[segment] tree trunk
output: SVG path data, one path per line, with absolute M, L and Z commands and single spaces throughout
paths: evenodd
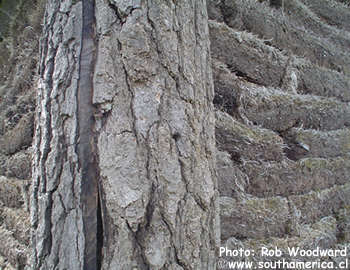
M 215 150 L 212 77 L 206 5 L 205 0 L 85 0 L 81 2 L 48 0 L 41 50 L 40 75 L 34 149 L 32 208 L 33 243 L 34 249 L 32 264 L 35 269 L 215 269 L 215 254 L 219 239 L 219 230 L 215 165 Z

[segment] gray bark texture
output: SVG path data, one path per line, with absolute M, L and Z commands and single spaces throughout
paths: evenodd
M 205 83 L 210 84 L 210 67 L 205 65 L 207 58 L 206 24 L 201 14 L 204 4 L 187 1 L 138 2 L 134 1 L 50 1 L 44 14 L 46 0 L 1 0 L 0 9 L 0 85 L 0 270 L 73 269 L 182 269 L 194 261 L 194 269 L 213 269 L 212 265 L 198 264 L 199 256 L 207 251 L 205 244 L 210 234 L 214 246 L 217 218 L 208 227 L 205 220 L 216 214 L 206 209 L 206 197 L 214 189 L 206 176 L 212 174 L 210 150 L 212 144 L 210 87 L 204 100 Z M 214 85 L 216 168 L 218 183 L 221 246 L 256 251 L 253 257 L 217 257 L 217 268 L 226 270 L 230 261 L 266 262 L 266 256 L 261 256 L 261 247 L 282 250 L 282 257 L 269 257 L 270 261 L 291 260 L 287 248 L 316 249 L 350 249 L 350 0 L 207 0 L 211 61 Z M 337 264 L 350 258 L 349 251 L 346 256 L 320 258 Z M 40 66 L 38 48 L 43 25 Z M 201 221 L 203 228 L 200 240 L 196 229 Z M 292 259 L 302 262 L 307 258 L 298 255 Z M 189 251 L 191 246 L 201 246 L 201 250 Z M 30 193 L 32 197 L 31 215 L 28 206 Z M 37 114 L 35 99 L 39 95 Z M 35 127 L 36 136 L 31 147 Z M 34 160 L 32 181 L 32 155 Z M 319 257 L 309 258 L 315 262 Z
M 38 100 L 34 141 L 34 156 L 31 206 L 32 242 L 34 249 L 32 260 L 32 269 L 85 269 L 173 269 L 215 269 L 215 254 L 220 235 L 217 199 L 218 195 L 215 168 L 215 119 L 213 105 L 214 90 L 212 76 L 206 0 L 128 0 L 85 0 L 77 2 L 70 0 L 49 0 L 46 7 L 39 70 Z

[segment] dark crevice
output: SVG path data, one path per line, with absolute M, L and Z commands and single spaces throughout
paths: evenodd
M 220 11 L 223 17 L 224 22 L 228 25 L 230 25 L 230 21 L 232 21 L 236 18 L 238 14 L 238 10 L 235 3 L 232 1 L 233 2 L 227 1 L 221 1 L 219 4 Z
M 132 126 L 134 137 L 135 135 L 137 145 L 139 145 L 139 139 L 137 130 L 136 125 L 136 118 L 134 110 L 134 103 L 135 93 L 134 93 L 130 84 L 129 77 L 129 75 L 126 68 L 124 64 L 122 64 L 122 66 L 125 76 L 125 80 L 127 87 L 128 92 L 129 92 L 131 97 L 130 104 L 130 112 L 132 116 Z M 119 40 L 118 43 L 119 44 L 120 44 Z
M 175 132 L 172 136 L 172 138 L 176 141 L 177 141 L 181 138 L 181 134 L 177 132 Z
M 133 246 L 134 244 L 134 250 L 138 252 L 135 253 L 135 258 L 140 269 L 150 269 L 150 268 L 147 262 L 147 259 L 143 251 L 145 250 L 143 243 L 144 228 L 139 223 L 138 226 L 137 231 L 135 232 L 129 223 L 127 219 L 125 219 L 125 223 L 127 226 L 129 231 L 132 235 L 134 239 Z
M 103 219 L 101 203 L 102 203 L 100 194 L 98 193 L 97 211 L 96 216 L 97 214 L 97 235 L 96 254 L 97 261 L 96 263 L 97 265 L 97 269 L 101 269 L 102 265 L 103 251 L 102 253 L 103 247 L 104 232 L 103 223 Z
M 227 113 L 231 115 L 234 115 L 237 110 L 238 106 L 234 92 L 230 90 L 232 89 L 227 89 L 224 87 L 220 87 L 216 85 L 215 84 L 216 90 L 215 88 L 215 93 L 213 101 L 215 108 L 219 110 Z
M 115 13 L 121 24 L 122 26 L 125 23 L 128 16 L 133 13 L 134 10 L 140 9 L 141 8 L 135 7 L 131 7 L 127 10 L 125 14 L 119 10 L 117 6 L 116 5 L 112 3 L 108 3 L 108 5 Z
M 247 74 L 243 72 L 238 70 L 234 70 L 233 72 L 234 72 L 236 76 L 241 78 L 249 82 L 259 85 L 260 85 L 262 84 L 258 82 L 258 80 L 251 77 Z
M 175 259 L 177 264 L 184 269 L 188 269 L 189 268 L 185 265 L 186 264 L 182 262 L 178 254 L 178 250 L 175 248 L 174 247 L 174 251 Z
M 237 235 L 232 236 L 234 237 L 238 240 L 243 242 L 249 238 L 247 236 Z M 221 239 L 224 240 L 228 240 L 226 239 Z
M 85 240 L 83 264 L 84 270 L 93 270 L 100 269 L 101 265 L 103 238 L 103 229 L 102 222 L 101 205 L 98 186 L 100 178 L 98 162 L 98 157 L 96 152 L 95 113 L 96 110 L 92 103 L 93 89 L 93 77 L 97 46 L 95 28 L 95 0 L 83 0 L 82 4 L 83 8 L 82 43 L 80 58 L 78 96 L 77 103 L 78 107 L 77 116 L 78 122 L 79 142 L 77 145 L 77 151 L 81 176 L 81 197 L 80 197 L 82 208 L 83 230 Z
M 227 68 L 238 77 L 248 82 L 250 82 L 260 86 L 266 86 L 263 82 L 259 81 L 260 80 L 249 76 L 249 74 L 248 74 L 243 71 L 239 70 L 239 67 L 236 67 L 232 64 L 227 64 Z
M 282 2 L 285 0 L 270 0 L 270 6 L 279 9 L 277 8 L 282 8 L 284 3 Z
M 239 152 L 235 151 L 229 151 L 230 157 L 230 159 L 234 162 L 238 164 L 242 164 L 241 155 Z
M 108 5 L 115 13 L 121 24 L 122 26 L 125 22 L 125 18 L 123 21 L 123 18 L 120 13 L 118 9 L 118 7 L 111 3 L 108 4 Z
M 99 202 L 98 209 L 98 214 L 99 212 L 98 219 L 99 217 L 98 223 L 99 229 L 97 234 L 98 236 L 98 249 L 97 255 L 102 257 L 98 257 L 100 261 L 98 262 L 102 270 L 102 265 L 104 265 L 106 269 L 110 269 L 110 265 L 114 250 L 111 250 L 110 247 L 114 245 L 115 241 L 117 232 L 113 229 L 113 219 L 108 213 L 106 204 L 104 203 L 106 200 L 106 195 L 102 185 L 103 179 L 100 174 L 98 189 Z M 105 247 L 105 252 L 103 252 L 103 247 Z
M 289 135 L 288 134 L 288 129 L 287 131 L 279 132 L 278 132 L 280 137 L 282 138 L 285 145 L 287 145 L 288 146 L 284 148 L 284 153 L 287 158 L 294 161 L 297 161 L 301 159 L 306 157 L 308 153 L 308 150 L 306 149 L 292 137 Z

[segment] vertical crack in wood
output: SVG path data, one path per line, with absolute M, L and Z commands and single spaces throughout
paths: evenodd
M 96 54 L 95 13 L 95 5 L 94 0 L 83 0 L 83 14 L 82 37 L 82 49 L 80 57 L 79 87 L 78 92 L 78 115 L 79 135 L 78 154 L 81 173 L 81 206 L 83 214 L 83 222 L 85 243 L 84 258 L 84 270 L 91 270 L 100 269 L 103 243 L 102 244 L 103 234 L 101 208 L 99 200 L 98 182 L 99 178 L 98 160 L 96 152 L 95 131 L 94 133 L 95 119 L 94 117 L 95 109 L 92 103 L 93 87 L 93 76 Z

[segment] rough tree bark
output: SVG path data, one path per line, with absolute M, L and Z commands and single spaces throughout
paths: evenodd
M 33 230 L 33 253 L 32 264 L 35 269 L 215 269 L 215 252 L 219 239 L 219 227 L 217 205 L 217 187 L 215 171 L 215 151 L 212 77 L 206 5 L 206 0 L 85 0 L 78 2 L 70 0 L 48 0 L 41 49 L 40 75 L 34 149 L 33 184 L 31 214 Z

